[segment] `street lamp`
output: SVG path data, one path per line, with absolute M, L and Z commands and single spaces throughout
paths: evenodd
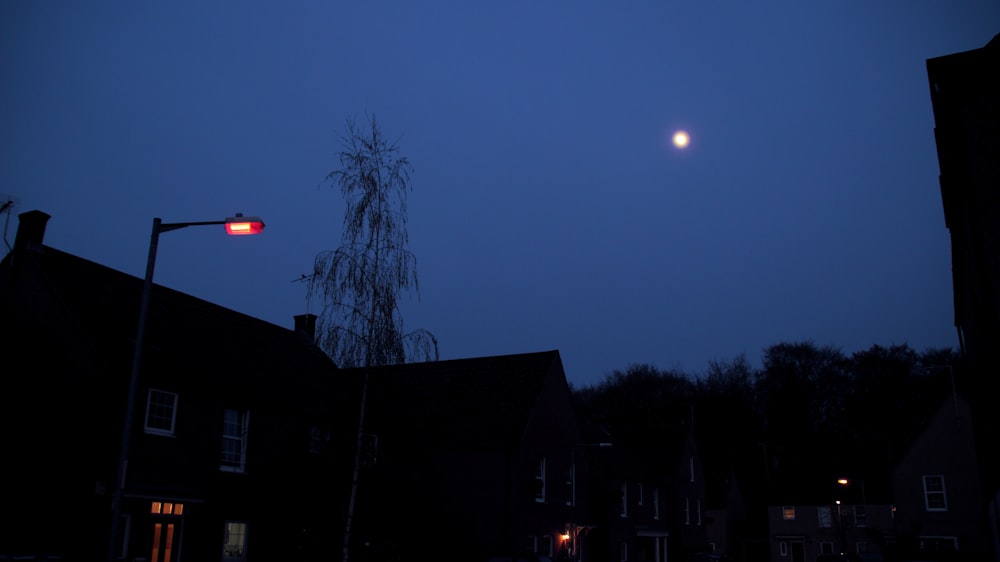
M 140 302 L 139 315 L 129 382 L 126 406 L 114 493 L 112 501 L 112 517 L 108 551 L 108 561 L 112 562 L 116 559 L 116 555 L 120 532 L 120 521 L 131 438 L 136 396 L 138 388 L 138 376 L 146 328 L 159 233 L 193 226 L 224 225 L 228 235 L 248 235 L 261 233 L 265 225 L 259 217 L 244 217 L 240 212 L 221 221 L 212 221 L 165 223 L 158 217 L 153 219 L 152 230 L 143 288 Z
M 862 504 L 866 510 L 867 503 L 865 489 L 865 481 L 862 479 L 857 480 L 860 484 L 861 490 Z M 846 488 L 850 486 L 855 481 L 845 478 L 840 478 L 835 482 L 839 485 Z
M 837 478 L 836 483 L 842 487 L 847 488 L 856 482 L 860 482 L 861 492 L 862 510 L 861 512 L 867 520 L 867 502 L 865 488 L 865 483 L 864 479 L 857 480 L 853 480 L 846 478 Z M 846 553 L 846 530 L 844 524 L 844 517 L 841 513 L 840 508 L 841 501 L 837 499 L 838 511 L 838 516 L 840 520 L 842 539 L 842 549 Z M 855 518 L 855 525 L 858 525 L 858 514 L 857 507 L 855 504 L 853 507 Z

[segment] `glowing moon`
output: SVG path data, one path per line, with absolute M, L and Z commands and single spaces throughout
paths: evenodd
M 672 140 L 674 145 L 678 148 L 682 149 L 688 146 L 690 139 L 688 133 L 682 130 L 674 133 Z

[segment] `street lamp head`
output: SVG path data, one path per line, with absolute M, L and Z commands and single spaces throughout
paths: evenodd
M 842 486 L 846 486 L 851 482 L 847 479 L 845 478 L 841 478 L 837 480 L 837 483 Z
M 258 217 L 244 217 L 242 213 L 238 213 L 233 217 L 226 217 L 225 224 L 227 234 L 232 235 L 249 235 L 261 233 L 264 227 L 262 219 Z

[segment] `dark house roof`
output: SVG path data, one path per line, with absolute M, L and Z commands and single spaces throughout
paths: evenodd
M 22 214 L 15 249 L 0 262 L 0 314 L 4 319 L 2 330 L 35 347 L 33 353 L 42 361 L 54 351 L 73 356 L 73 361 L 94 367 L 90 372 L 108 372 L 128 376 L 134 346 L 143 280 L 42 244 L 46 215 L 37 211 Z M 153 284 L 142 369 L 173 374 L 179 384 L 186 378 L 203 392 L 224 392 L 229 396 L 260 383 L 279 389 L 274 383 L 289 375 L 332 373 L 337 367 L 307 336 L 166 287 Z M 73 353 L 52 348 L 67 344 L 74 346 Z
M 368 426 L 372 431 L 389 432 L 419 440 L 424 446 L 441 450 L 496 450 L 516 444 L 526 428 L 547 377 L 555 373 L 564 376 L 558 350 L 531 353 L 405 364 L 372 369 L 368 401 L 370 405 Z M 340 371 L 363 377 L 364 369 L 351 369 Z

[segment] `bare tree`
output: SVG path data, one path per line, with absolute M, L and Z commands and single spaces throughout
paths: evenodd
M 349 118 L 339 157 L 340 167 L 326 177 L 339 186 L 346 201 L 343 242 L 338 249 L 317 254 L 309 281 L 308 298 L 320 293 L 324 306 L 318 320 L 318 343 L 340 367 L 363 367 L 364 371 L 354 468 L 343 543 L 343 561 L 348 562 L 351 542 L 351 531 L 358 488 L 365 428 L 365 410 L 372 367 L 402 363 L 412 360 L 437 360 L 438 352 L 436 337 L 425 329 L 405 333 L 398 300 L 403 292 L 419 292 L 415 257 L 408 249 L 406 202 L 412 168 L 407 158 L 400 155 L 397 145 L 387 141 L 372 114 L 363 128 Z
M 410 176 L 412 168 L 407 158 L 400 155 L 398 146 L 386 140 L 375 119 L 372 115 L 363 129 L 352 119 L 348 120 L 340 154 L 340 168 L 328 174 L 327 179 L 339 185 L 346 202 L 343 243 L 335 250 L 321 252 L 316 257 L 308 291 L 309 298 L 319 294 L 324 304 L 318 320 L 318 342 L 341 368 L 368 367 L 402 363 L 414 360 L 432 360 L 437 358 L 437 341 L 426 329 L 405 333 L 398 300 L 404 292 L 419 293 L 415 256 L 408 250 L 407 213 L 407 192 L 411 190 Z

